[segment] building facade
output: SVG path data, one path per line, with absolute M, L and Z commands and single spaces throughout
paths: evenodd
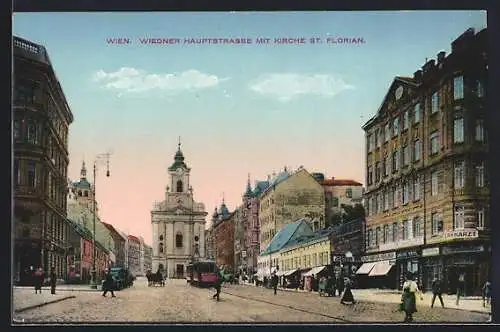
M 153 230 L 153 248 L 152 267 L 154 271 L 160 270 L 166 272 L 169 278 L 184 278 L 186 267 L 190 259 L 205 258 L 205 219 L 207 215 L 204 204 L 195 202 L 193 194 L 193 189 L 190 183 L 190 169 L 184 161 L 184 156 L 180 148 L 180 141 L 172 164 L 168 169 L 170 180 L 165 193 L 165 200 L 155 204 L 151 214 L 151 219 Z
M 13 150 L 14 219 L 13 223 L 14 241 L 13 272 L 16 283 L 28 283 L 30 268 L 42 267 L 48 274 L 50 267 L 54 266 L 57 274 L 60 277 L 67 275 L 66 266 L 68 225 L 66 221 L 66 206 L 68 154 L 68 136 L 69 126 L 73 121 L 73 116 L 49 58 L 45 47 L 14 36 L 13 47 Z
M 127 247 L 128 265 L 128 269 L 131 274 L 135 276 L 140 276 L 142 272 L 141 261 L 141 240 L 137 237 L 132 235 L 128 235 Z
M 333 177 L 330 179 L 321 180 L 320 182 L 324 189 L 325 193 L 325 219 L 329 225 L 335 224 L 335 216 L 341 215 L 344 212 L 342 207 L 346 205 L 350 206 L 354 206 L 357 204 L 362 204 L 363 192 L 364 190 L 362 184 L 356 181 L 348 179 L 336 179 Z
M 235 213 L 230 213 L 224 201 L 223 201 L 213 221 L 212 220 L 214 231 L 215 257 L 216 264 L 220 267 L 223 266 L 226 271 L 235 271 L 234 251 L 235 235 Z
M 235 271 L 243 272 L 247 270 L 246 251 L 247 244 L 245 235 L 247 227 L 246 221 L 243 217 L 243 211 L 242 206 L 238 206 L 235 210 L 232 215 L 234 226 L 234 257 L 233 259 L 234 263 Z
M 465 294 L 478 294 L 491 269 L 488 164 L 489 142 L 487 138 L 488 124 L 485 120 L 489 111 L 486 106 L 488 37 L 487 28 L 477 33 L 473 29 L 469 29 L 451 44 L 452 54 L 439 53 L 436 60 L 430 60 L 411 77 L 395 77 L 377 114 L 363 126 L 366 137 L 366 205 L 366 250 L 371 260 L 382 258 L 396 269 L 396 280 L 389 282 L 393 287 L 400 287 L 406 272 L 413 272 L 425 289 L 430 289 L 433 278 L 437 277 L 444 281 L 445 292 L 456 293 L 458 276 L 465 275 Z
M 112 251 L 115 255 L 115 262 L 110 266 L 115 267 L 125 267 L 125 254 L 126 239 L 121 235 L 120 231 L 116 229 L 113 225 L 109 224 L 103 222 L 103 224 L 109 231 L 111 237 L 112 237 L 114 245 L 114 249 Z
M 324 228 L 325 224 L 324 213 L 325 215 L 325 194 L 322 186 L 303 167 L 291 173 L 286 169 L 270 178 L 269 185 L 259 196 L 259 205 L 260 245 L 261 250 L 267 247 L 276 233 L 286 225 L 304 217 L 308 217 L 316 223 L 312 225 L 313 230 L 318 230 Z
M 215 235 L 214 231 L 213 222 L 214 218 L 216 218 L 217 214 L 217 208 L 215 208 L 215 212 L 212 216 L 212 222 L 210 226 L 206 229 L 205 230 L 205 248 L 206 258 L 213 260 L 215 260 Z
M 147 272 L 148 271 L 152 271 L 152 247 L 146 244 L 144 244 L 144 251 L 143 268 L 143 272 L 144 270 L 146 274 Z

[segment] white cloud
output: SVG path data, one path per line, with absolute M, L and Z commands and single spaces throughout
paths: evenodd
M 215 75 L 206 74 L 194 69 L 192 69 L 179 73 L 149 74 L 145 71 L 127 67 L 123 67 L 114 72 L 106 72 L 102 69 L 94 73 L 93 80 L 101 84 L 105 88 L 119 90 L 123 92 L 139 92 L 157 89 L 173 93 L 178 93 L 187 90 L 197 90 L 216 86 L 229 78 L 221 78 Z
M 291 73 L 279 74 L 266 74 L 250 84 L 249 88 L 258 93 L 270 95 L 277 97 L 281 101 L 288 101 L 299 95 L 310 94 L 318 95 L 328 97 L 332 97 L 345 90 L 354 89 L 354 86 L 347 84 L 342 78 L 331 75 L 322 74 L 304 75 Z

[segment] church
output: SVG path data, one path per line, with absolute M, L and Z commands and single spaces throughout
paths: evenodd
M 205 257 L 205 219 L 207 215 L 204 204 L 195 202 L 193 196 L 193 189 L 190 183 L 190 169 L 184 161 L 184 156 L 181 150 L 181 144 L 179 139 L 178 149 L 175 154 L 173 164 L 168 168 L 169 180 L 165 190 L 165 200 L 154 204 L 151 216 L 153 239 L 152 273 L 160 271 L 169 278 L 184 278 L 187 264 L 194 259 Z

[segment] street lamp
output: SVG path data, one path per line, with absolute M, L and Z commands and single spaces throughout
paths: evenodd
M 92 246 L 93 250 L 92 261 L 91 284 L 91 289 L 97 289 L 96 252 L 96 248 L 95 244 L 96 240 L 96 174 L 97 166 L 98 162 L 106 162 L 106 176 L 108 177 L 110 176 L 109 165 L 109 161 L 111 153 L 106 153 L 98 154 L 95 159 L 93 165 L 93 187 L 94 185 L 93 192 L 93 229 Z

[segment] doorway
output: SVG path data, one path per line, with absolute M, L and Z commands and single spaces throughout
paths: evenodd
M 176 267 L 176 277 L 180 279 L 183 278 L 184 278 L 184 265 L 182 264 L 177 264 Z

